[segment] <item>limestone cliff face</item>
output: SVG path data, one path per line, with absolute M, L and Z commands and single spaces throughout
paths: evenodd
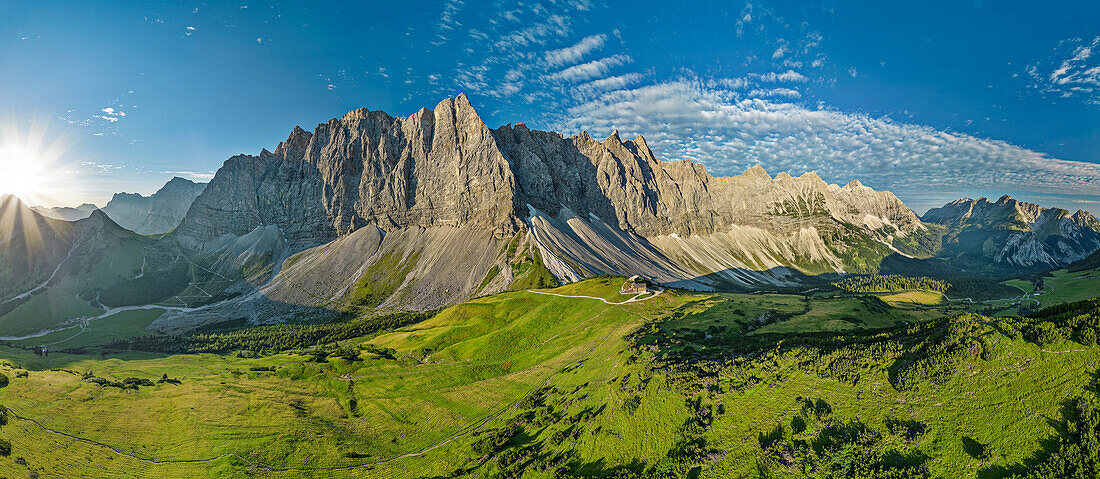
M 923 217 L 924 221 L 945 226 L 949 230 L 944 240 L 944 253 L 949 256 L 985 260 L 1008 265 L 1027 267 L 1047 267 L 1064 265 L 1084 257 L 1100 248 L 1100 223 L 1093 215 L 1080 210 L 1073 214 L 1058 208 L 1044 208 L 1036 204 L 1021 202 L 1006 195 L 994 202 L 984 198 L 974 199 L 964 198 L 930 210 Z
M 784 174 L 773 179 L 759 167 L 732 178 L 712 178 L 701 165 L 688 161 L 660 162 L 641 137 L 623 142 L 616 133 L 601 142 L 584 133 L 567 139 L 556 133 L 531 130 L 521 124 L 489 130 L 463 94 L 403 119 L 361 108 L 319 126 L 311 133 L 298 128 L 272 152 L 236 156 L 227 161 L 179 227 L 178 236 L 195 245 L 224 234 L 241 235 L 263 224 L 278 224 L 291 243 L 302 246 L 322 244 L 369 224 L 388 230 L 411 227 L 460 226 L 515 232 L 528 216 L 527 204 L 556 216 L 563 206 L 581 215 L 592 214 L 624 230 L 643 236 L 708 234 L 727 231 L 734 225 L 747 225 L 783 233 L 833 220 L 877 230 L 889 225 L 890 233 L 903 235 L 922 229 L 917 216 L 889 192 L 878 192 L 854 182 L 842 188 L 828 185 L 811 172 L 796 179 Z
M 371 223 L 387 231 L 409 227 L 464 226 L 494 230 L 516 230 L 520 224 L 514 214 L 515 179 L 490 132 L 464 95 L 439 103 L 434 110 L 423 109 L 407 118 L 394 118 L 383 112 L 359 109 L 320 125 L 311 133 L 298 128 L 272 152 L 262 151 L 259 156 L 242 155 L 231 158 L 197 199 L 176 233 L 184 244 L 198 245 L 224 234 L 241 235 L 263 224 L 277 224 L 295 249 L 329 242 Z
M 370 224 L 386 234 L 413 228 L 461 227 L 503 238 L 537 226 L 536 236 L 546 239 L 544 255 L 554 255 L 563 279 L 602 273 L 625 273 L 642 267 L 637 258 L 657 258 L 654 276 L 692 284 L 693 278 L 728 269 L 750 270 L 792 267 L 811 273 L 869 269 L 883 256 L 912 247 L 899 239 L 927 233 L 917 216 L 891 193 L 872 190 L 855 181 L 843 187 L 827 184 L 811 172 L 796 178 L 783 174 L 773 178 L 758 166 L 736 177 L 712 177 L 702 165 L 687 161 L 659 161 L 642 137 L 623 141 L 616 132 L 602 142 L 585 133 L 566 138 L 557 133 L 533 130 L 520 123 L 489 130 L 463 94 L 402 119 L 360 108 L 307 131 L 297 128 L 271 152 L 231 157 L 192 206 L 174 235 L 182 245 L 202 251 L 221 247 L 223 237 L 238 237 L 269 225 L 277 226 L 292 252 L 328 243 Z
M 498 128 L 494 134 L 516 172 L 520 200 L 555 216 L 563 205 L 581 215 L 591 213 L 624 229 L 646 237 L 675 234 L 682 236 L 725 232 L 735 225 L 760 227 L 778 233 L 787 233 L 826 221 L 839 221 L 876 230 L 888 224 L 903 235 L 923 229 L 915 213 L 889 192 L 877 192 L 854 181 L 845 187 L 828 185 L 812 172 L 797 178 L 784 174 L 771 178 L 759 165 L 736 177 L 711 177 L 702 165 L 688 161 L 667 162 L 658 160 L 641 136 L 623 142 L 616 132 L 604 141 L 596 141 L 586 133 L 566 139 L 555 133 L 533 131 L 520 124 Z

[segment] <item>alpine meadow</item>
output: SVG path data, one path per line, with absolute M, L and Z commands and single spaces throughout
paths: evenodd
M 543 478 L 673 479 L 756 478 L 1100 478 L 1100 193 L 1100 6 L 1092 2 L 931 2 L 620 2 L 613 0 L 416 0 L 409 2 L 8 2 L 0 19 L 0 257 L 0 477 Z

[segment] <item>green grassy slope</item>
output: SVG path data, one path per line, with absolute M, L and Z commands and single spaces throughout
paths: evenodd
M 996 320 L 974 315 L 920 322 L 924 316 L 896 308 L 872 296 L 699 294 L 667 291 L 654 299 L 614 306 L 595 299 L 550 296 L 522 291 L 481 298 L 443 310 L 420 323 L 327 346 L 334 354 L 318 363 L 315 349 L 259 355 L 245 354 L 166 354 L 92 350 L 89 355 L 54 353 L 42 357 L 22 349 L 0 347 L 0 372 L 13 379 L 0 391 L 0 401 L 20 417 L 1 431 L 27 465 L 0 458 L 0 475 L 24 477 L 32 470 L 44 476 L 237 477 L 825 477 L 852 473 L 854 464 L 892 477 L 1003 477 L 1042 455 L 1043 440 L 1060 435 L 1063 403 L 1081 394 L 1100 365 L 1100 352 L 1083 332 L 1096 320 L 1077 320 L 1077 310 L 1048 315 L 1044 320 Z M 622 278 L 599 278 L 547 291 L 616 299 Z M 164 375 L 178 380 L 129 390 L 97 385 L 83 378 L 156 380 Z M 146 317 L 129 318 L 116 324 L 123 335 Z

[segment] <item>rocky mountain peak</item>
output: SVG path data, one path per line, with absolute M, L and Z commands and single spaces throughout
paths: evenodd
M 415 227 L 477 225 L 490 229 L 515 229 L 518 224 L 514 214 L 514 177 L 493 136 L 465 95 L 440 101 L 433 110 L 422 109 L 407 118 L 391 117 L 383 112 L 359 109 L 317 126 L 312 133 L 297 127 L 275 150 L 274 156 L 284 161 L 248 156 L 231 158 L 212 180 L 209 195 L 200 196 L 177 232 L 186 244 L 200 243 L 223 234 L 242 235 L 261 225 L 279 225 L 290 243 L 299 247 L 327 242 L 370 223 L 384 229 Z
M 312 133 L 306 131 L 299 126 L 295 126 L 286 140 L 278 144 L 274 152 L 275 156 L 286 158 L 302 159 L 312 137 Z
M 206 187 L 206 183 L 197 183 L 181 177 L 174 177 L 149 197 L 134 193 L 117 193 L 104 207 L 102 213 L 107 215 L 114 222 L 129 230 L 142 234 L 164 233 L 176 227 L 184 216 L 193 201 Z
M 1100 224 L 1088 221 L 1084 214 L 1071 216 L 1066 210 L 1058 208 L 1045 208 L 1033 203 L 1021 202 L 1005 194 L 992 204 L 986 198 L 956 200 L 941 207 L 930 209 L 921 219 L 949 227 L 951 240 L 944 247 L 953 254 L 1024 267 L 1051 266 L 1068 263 L 1085 256 L 1100 247 Z M 965 238 L 980 238 L 971 241 Z
M 799 176 L 799 179 L 807 181 L 818 182 L 824 183 L 824 180 L 814 171 L 808 171 Z
M 755 164 L 740 175 L 738 175 L 746 178 L 761 179 L 771 180 L 772 178 L 763 167 L 759 164 Z

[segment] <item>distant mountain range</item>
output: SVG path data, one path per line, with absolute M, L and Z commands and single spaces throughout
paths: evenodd
M 198 183 L 179 177 L 174 177 L 150 197 L 134 193 L 116 193 L 113 197 L 102 209 L 109 217 L 123 227 L 140 234 L 156 234 L 168 232 L 178 226 L 194 200 L 205 189 L 206 183 Z M 74 221 L 88 217 L 98 207 L 89 203 L 74 207 L 58 207 L 48 208 L 40 206 L 32 206 L 33 210 L 48 217 L 68 221 Z
M 1100 224 L 1094 216 L 1082 210 L 1072 214 L 1065 210 L 1056 208 L 1044 208 L 1035 204 L 1020 202 L 1006 195 L 994 202 L 982 197 L 976 200 L 964 198 L 930 210 L 922 217 L 923 221 L 945 227 L 941 257 L 957 259 L 972 265 L 989 264 L 1002 267 L 1045 268 L 1062 266 L 1083 258 L 1100 248 Z
M 1089 213 L 1043 208 L 1009 198 L 955 201 L 919 217 L 892 193 L 869 188 L 854 180 L 843 186 L 828 184 L 813 173 L 771 176 L 758 165 L 734 177 L 713 177 L 698 163 L 659 161 L 641 136 L 623 141 L 616 132 L 601 142 L 585 133 L 570 137 L 516 125 L 488 128 L 463 94 L 403 118 L 361 108 L 308 131 L 296 127 L 274 150 L 229 158 L 207 186 L 176 178 L 150 198 L 119 193 L 103 211 L 121 226 L 141 234 L 167 233 L 163 238 L 130 237 L 103 251 L 123 251 L 141 244 L 129 265 L 141 265 L 125 281 L 89 283 L 79 294 L 116 305 L 156 303 L 177 308 L 156 321 L 161 330 L 179 330 L 223 320 L 277 321 L 301 314 L 434 309 L 481 295 L 604 274 L 641 275 L 658 283 L 700 290 L 791 289 L 843 274 L 890 271 L 901 263 L 912 269 L 934 261 L 936 274 L 1018 275 L 1065 265 L 1100 249 L 1100 223 Z M 0 302 L 37 283 L 79 239 L 96 242 L 81 227 L 23 212 L 20 221 L 58 231 L 26 278 L 0 285 Z M 7 241 L 0 248 L 13 262 L 27 247 Z M 5 207 L 0 222 L 19 230 Z M 70 219 L 76 213 L 51 211 L 51 216 Z

